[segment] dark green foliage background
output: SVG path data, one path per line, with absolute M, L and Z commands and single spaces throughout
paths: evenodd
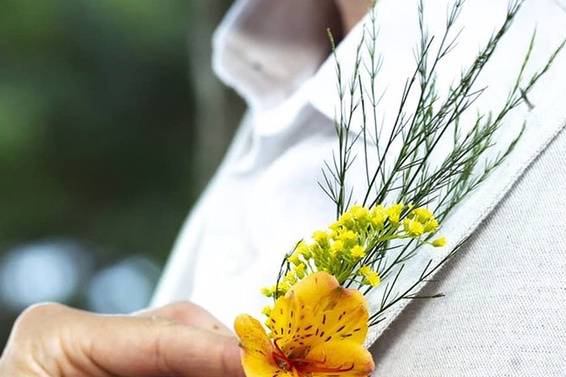
M 193 150 L 198 130 L 196 123 L 196 96 L 191 78 L 191 55 L 210 45 L 206 37 L 199 46 L 187 46 L 193 20 L 201 17 L 194 2 L 187 0 L 73 0 L 3 0 L 0 9 L 0 255 L 11 247 L 52 237 L 69 238 L 93 245 L 102 252 L 96 255 L 99 265 L 134 253 L 148 256 L 162 266 L 178 230 L 202 184 L 195 182 L 195 176 L 210 173 L 198 171 Z M 0 308 L 0 350 L 16 314 Z M 209 1 L 209 5 L 220 9 L 206 21 L 212 28 L 229 1 Z M 80 306 L 83 300 L 79 294 L 69 303 Z M 218 140 L 223 149 L 229 138 L 225 137 Z

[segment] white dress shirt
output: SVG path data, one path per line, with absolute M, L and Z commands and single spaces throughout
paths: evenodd
M 311 2 L 302 0 L 237 0 L 219 28 L 214 39 L 214 67 L 219 77 L 244 97 L 250 107 L 226 157 L 183 227 L 153 301 L 157 305 L 180 299 L 194 300 L 230 326 L 236 314 L 247 312 L 256 315 L 266 303 L 257 290 L 274 282 L 281 258 L 296 241 L 333 221 L 334 205 L 317 186 L 323 161 L 328 159 L 337 142 L 333 122 L 337 104 L 336 77 L 325 31 L 328 22 Z M 472 235 L 460 255 L 440 272 L 432 289 L 446 293 L 446 298 L 399 305 L 382 325 L 371 330 L 369 338 L 377 365 L 376 376 L 566 376 L 566 198 L 566 133 L 560 133 L 566 122 L 566 54 L 562 54 L 528 98 L 535 108 L 524 106 L 511 114 L 496 141 L 504 143 L 512 138 L 526 119 L 527 131 L 505 163 L 449 217 L 441 229 L 451 242 L 441 252 L 424 249 L 407 266 L 400 285 L 412 283 L 429 257 L 440 258 L 462 239 Z M 540 69 L 554 48 L 566 37 L 566 11 L 560 0 L 528 0 L 478 83 L 489 87 L 473 109 L 486 113 L 499 107 L 516 74 L 536 25 L 537 39 L 528 73 Z M 377 10 L 378 50 L 384 58 L 378 85 L 386 90 L 381 107 L 385 128 L 394 114 L 404 82 L 415 66 L 413 51 L 418 39 L 416 16 L 417 0 L 380 0 Z M 456 49 L 439 72 L 439 85 L 446 90 L 504 19 L 508 0 L 476 0 L 467 2 L 460 20 L 465 26 Z M 337 53 L 347 78 L 367 17 L 340 44 Z M 426 1 L 426 22 L 433 35 L 442 29 L 450 0 Z M 361 165 L 353 165 L 350 182 L 363 181 L 365 175 Z M 375 304 L 382 293 L 378 288 L 368 299 Z

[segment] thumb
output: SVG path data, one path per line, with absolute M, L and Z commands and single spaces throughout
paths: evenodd
M 233 336 L 233 334 L 227 327 L 211 314 L 200 306 L 188 301 L 179 301 L 162 307 L 143 310 L 132 314 L 135 315 L 145 317 L 158 317 L 172 320 L 179 323 L 204 329 L 228 336 Z
M 96 330 L 84 349 L 89 351 L 89 357 L 94 364 L 115 375 L 137 377 L 161 375 L 166 376 L 199 377 L 244 377 L 240 361 L 240 351 L 237 338 L 155 317 L 148 318 L 140 317 L 112 317 L 94 316 L 92 325 Z

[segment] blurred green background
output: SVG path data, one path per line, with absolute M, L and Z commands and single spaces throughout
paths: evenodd
M 0 15 L 0 350 L 5 341 L 13 321 L 22 308 L 37 301 L 59 301 L 96 311 L 118 313 L 139 309 L 147 303 L 178 231 L 193 202 L 221 158 L 239 120 L 243 105 L 213 77 L 209 67 L 211 33 L 229 4 L 230 0 L 44 0 L 3 0 Z

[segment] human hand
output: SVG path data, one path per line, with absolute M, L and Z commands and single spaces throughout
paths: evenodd
M 173 376 L 186 377 L 240 377 L 244 376 L 240 363 L 238 342 L 227 328 L 201 307 L 187 302 L 168 305 L 159 309 L 144 311 L 128 316 L 112 316 L 98 315 L 57 304 L 44 304 L 33 306 L 24 311 L 17 320 L 0 361 L 0 376 L 13 377 L 17 376 L 34 377 L 115 377 Z

